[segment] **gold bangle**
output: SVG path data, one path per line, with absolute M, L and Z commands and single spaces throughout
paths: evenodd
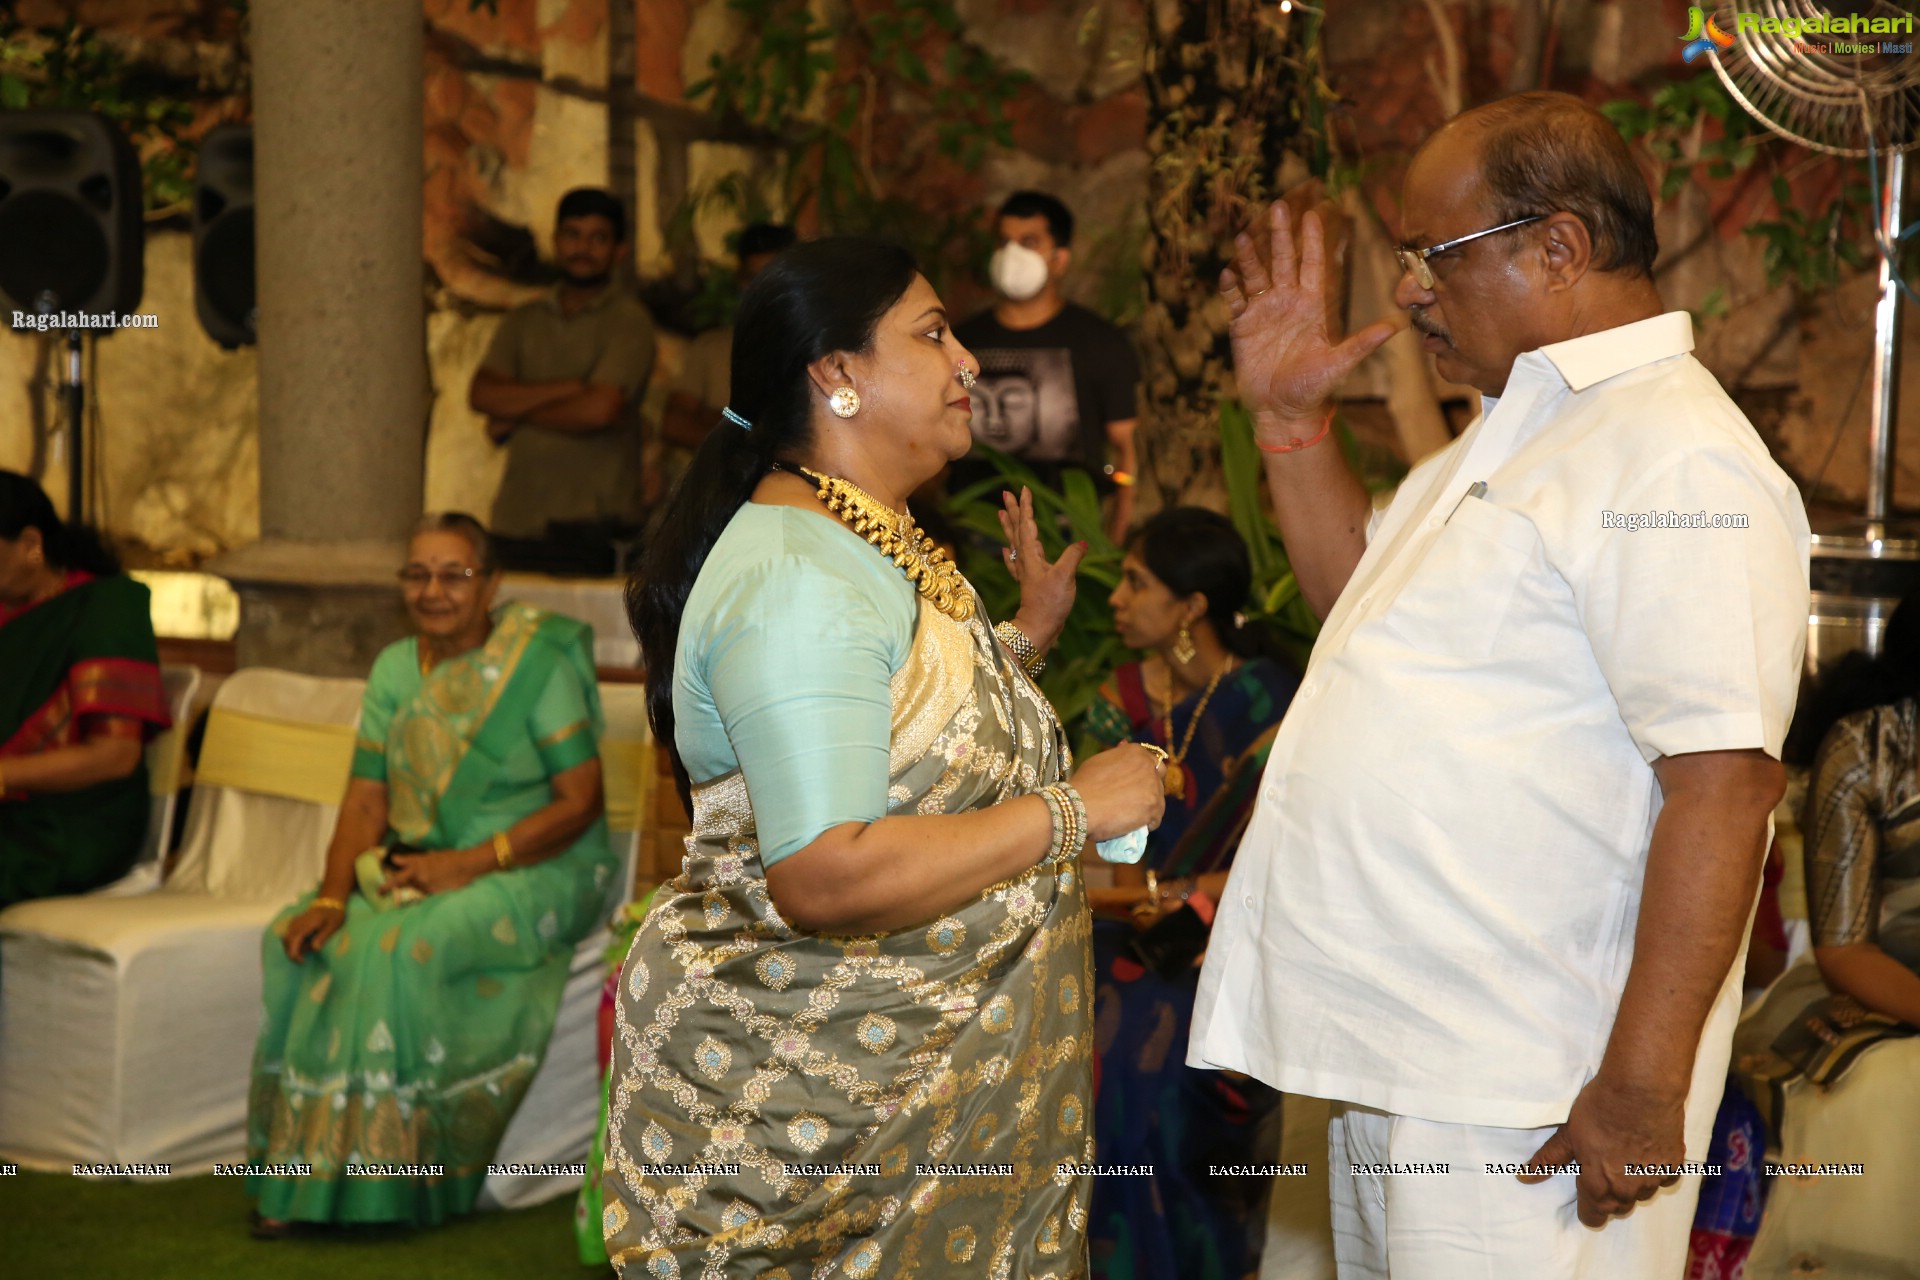
M 1052 824 L 1052 839 L 1043 863 L 1062 863 L 1077 859 L 1083 850 L 1087 834 L 1087 825 L 1084 804 L 1075 788 L 1068 783 L 1057 783 L 1041 788 L 1037 793 L 1048 806 Z
M 1045 659 L 1031 639 L 1010 620 L 996 624 L 993 629 L 994 633 L 1013 654 L 1030 677 L 1037 679 L 1045 669 Z
M 1158 915 L 1157 892 L 1157 874 L 1149 869 L 1147 890 L 1148 896 L 1133 904 L 1129 910 L 1130 917 L 1143 923 Z
M 1159 884 L 1157 872 L 1151 868 L 1145 871 L 1147 895 L 1147 901 L 1157 910 L 1159 902 Z
M 514 854 L 509 837 L 505 831 L 498 831 L 492 837 L 492 843 L 496 858 L 498 869 L 508 869 L 512 864 Z
M 310 904 L 310 909 L 318 908 L 338 911 L 344 914 L 346 909 L 344 902 L 339 899 L 321 896 L 316 896 Z

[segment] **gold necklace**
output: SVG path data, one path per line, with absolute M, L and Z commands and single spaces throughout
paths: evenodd
M 1173 749 L 1173 714 L 1174 704 L 1170 690 L 1168 707 L 1163 718 L 1164 733 L 1168 747 L 1168 766 L 1164 775 L 1164 791 L 1172 799 L 1183 799 L 1185 792 L 1185 773 L 1183 762 L 1190 749 L 1199 724 L 1210 700 L 1223 678 L 1235 665 L 1235 659 L 1231 655 L 1210 680 L 1201 696 L 1178 749 Z
M 923 596 L 939 611 L 963 623 L 972 618 L 975 611 L 974 598 L 958 568 L 907 513 L 895 511 L 847 480 L 796 467 L 797 472 L 817 485 L 817 496 L 833 514 L 892 561 Z

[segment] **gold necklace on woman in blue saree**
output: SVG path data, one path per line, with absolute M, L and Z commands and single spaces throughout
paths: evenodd
M 932 606 L 957 621 L 967 622 L 975 613 L 974 597 L 958 568 L 907 512 L 894 510 L 849 481 L 792 464 L 776 463 L 777 468 L 802 477 L 817 485 L 817 496 L 835 517 L 889 558 Z

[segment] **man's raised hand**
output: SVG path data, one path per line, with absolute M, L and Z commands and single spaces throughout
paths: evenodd
M 1222 272 L 1220 288 L 1231 317 L 1229 332 L 1240 396 L 1254 416 L 1256 435 L 1286 438 L 1298 423 L 1323 419 L 1337 385 L 1401 327 L 1392 321 L 1377 322 L 1336 343 L 1327 323 L 1329 306 L 1323 219 L 1317 210 L 1303 216 L 1297 249 L 1292 215 L 1283 199 L 1271 206 L 1269 254 L 1264 262 L 1251 234 L 1236 235 L 1233 264 Z

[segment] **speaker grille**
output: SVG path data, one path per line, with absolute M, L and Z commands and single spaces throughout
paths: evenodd
M 106 234 L 90 210 L 67 194 L 49 191 L 26 191 L 0 205 L 0 294 L 31 307 L 45 294 L 51 294 L 58 308 L 75 308 L 99 292 L 110 267 L 111 250 Z
M 252 315 L 255 305 L 255 241 L 252 208 L 248 207 L 220 219 L 207 228 L 198 248 L 197 277 L 207 302 L 222 319 L 253 333 Z

